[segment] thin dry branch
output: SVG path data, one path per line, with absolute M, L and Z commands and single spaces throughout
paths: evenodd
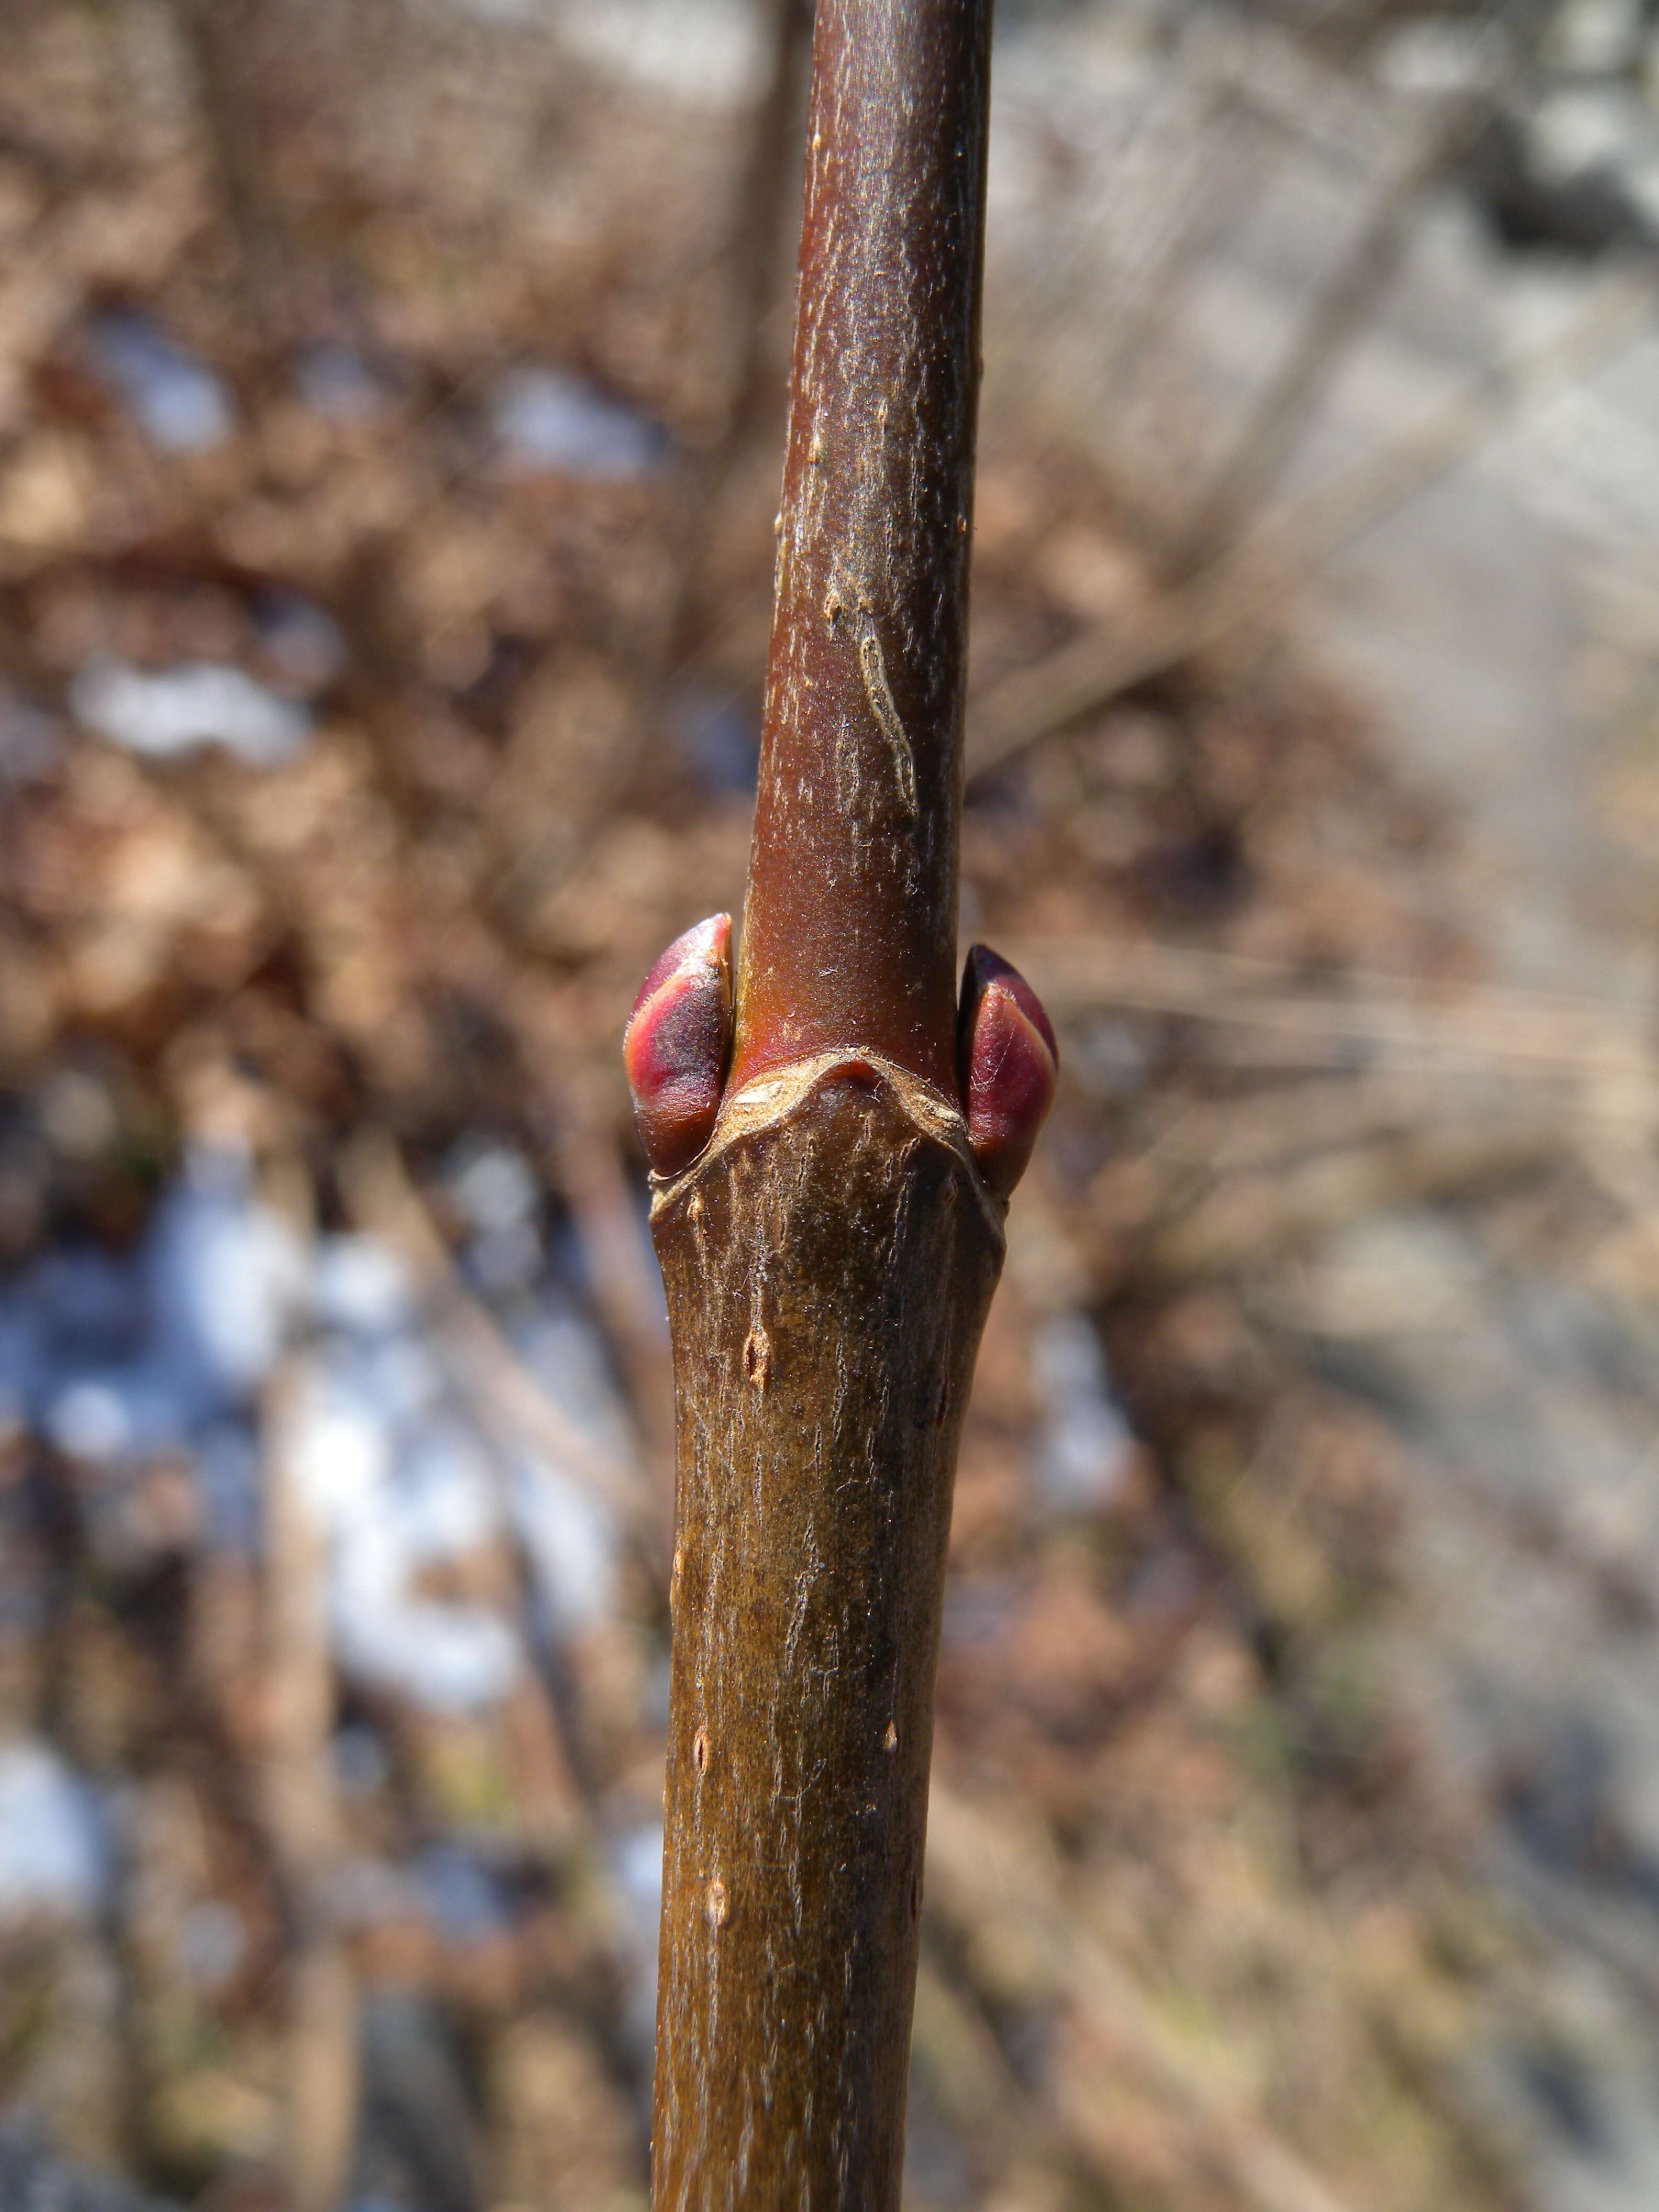
M 1034 744 L 1216 642 L 1285 598 L 1293 582 L 1464 463 L 1524 411 L 1581 383 L 1633 343 L 1652 319 L 1656 297 L 1655 275 L 1645 268 L 1608 280 L 1562 332 L 1514 354 L 1434 411 L 1425 422 L 1311 494 L 1267 517 L 1225 557 L 1173 592 L 1130 637 L 1114 628 L 1089 631 L 1034 665 L 1000 679 L 969 700 L 969 781 L 981 780 Z
M 1120 2060 L 1182 2123 L 1197 2166 L 1212 2171 L 1251 2212 L 1349 2212 L 1343 2201 L 1293 2149 L 1248 2112 L 1204 2081 L 1178 2038 L 1167 2027 L 1127 1970 L 1067 1904 L 1048 1839 L 981 1810 L 936 1778 L 933 1787 L 927 1862 L 929 1894 L 939 1913 L 963 1930 L 971 1955 L 991 1927 L 1003 1949 L 1017 1945 L 1030 1972 L 1078 2012 Z
M 1426 196 L 1466 152 L 1489 112 L 1493 93 L 1483 84 L 1450 97 L 1380 193 L 1331 278 L 1316 295 L 1282 361 L 1249 409 L 1237 436 L 1178 532 L 1175 564 L 1177 573 L 1189 573 L 1235 544 L 1304 436 L 1407 256 Z M 1510 74 L 1523 65 L 1518 55 Z
M 1309 1244 L 1369 1215 L 1406 1204 L 1451 1198 L 1552 1164 L 1562 1157 L 1565 1136 L 1559 1120 L 1534 1114 L 1471 1119 L 1452 1126 L 1396 1132 L 1265 1174 L 1231 1176 L 1164 1222 L 1136 1247 L 1148 1276 L 1169 1281 L 1212 1280 L 1242 1271 L 1270 1268 L 1289 1250 Z
M 289 1926 L 287 2020 L 284 2054 L 283 2164 L 289 2212 L 331 2212 L 343 2199 L 358 2112 L 357 1985 L 333 1909 L 332 1881 L 343 1850 L 331 1765 L 335 1689 L 329 1638 L 324 1548 L 294 1462 L 294 1402 L 301 1376 L 292 1368 L 279 1375 L 268 1395 L 264 1424 L 267 1728 L 264 1796 L 272 1855 Z
M 1340 992 L 1309 988 L 1305 975 L 1292 964 L 1157 943 L 1082 938 L 1020 939 L 1012 955 L 1060 1018 L 1109 1007 L 1261 1030 L 1320 1042 L 1342 1042 L 1432 1065 L 1500 1067 L 1510 1073 L 1575 1082 L 1659 1083 L 1659 1051 L 1632 1018 L 1613 1004 L 1572 994 L 1454 983 L 1437 986 L 1411 978 L 1350 971 Z
M 443 1238 L 413 1183 L 389 1133 L 371 1129 L 359 1132 L 339 1157 L 338 1171 L 353 1216 L 405 1259 L 430 1304 L 439 1335 L 454 1356 L 458 1377 L 479 1417 L 500 1437 L 514 1446 L 530 1442 L 610 1507 L 623 1528 L 637 1529 L 651 1517 L 645 1480 L 637 1466 L 607 1452 L 560 1409 L 507 1340 L 487 1310 L 467 1291 L 453 1267 Z

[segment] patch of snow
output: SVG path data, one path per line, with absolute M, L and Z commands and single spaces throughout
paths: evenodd
M 319 1242 L 313 1270 L 313 1302 L 316 1316 L 324 1325 L 362 1336 L 389 1335 L 408 1326 L 415 1311 L 415 1287 L 407 1266 L 385 1243 L 370 1236 L 342 1234 L 325 1237 Z
M 608 1840 L 607 1855 L 611 1874 L 622 1899 L 626 1932 L 636 1972 L 624 1998 L 623 2024 L 630 2039 L 642 2053 L 651 2051 L 653 2035 L 661 1898 L 664 1830 L 661 1821 L 649 1821 L 626 1829 Z
M 362 1680 L 399 1693 L 433 1711 L 457 1714 L 486 1710 L 500 1703 L 522 1676 L 524 1655 L 519 1637 L 504 1617 L 479 1605 L 441 1602 L 412 1595 L 410 1583 L 416 1560 L 399 1548 L 393 1531 L 384 1531 L 379 1541 L 360 1536 L 337 1551 L 332 1592 L 335 1644 L 342 1667 Z
M 496 1298 L 530 1290 L 544 1271 L 546 1259 L 541 1237 L 534 1224 L 525 1221 L 509 1229 L 489 1231 L 476 1238 L 466 1254 L 466 1273 L 487 1298 Z
M 331 1616 L 337 1653 L 346 1672 L 442 1712 L 481 1710 L 500 1701 L 520 1675 L 524 1657 L 519 1632 L 504 1617 L 482 1606 L 441 1601 L 416 1594 L 416 1577 L 425 1566 L 483 1545 L 500 1523 L 493 1472 L 482 1446 L 453 1421 L 403 1436 L 357 1361 L 339 1358 L 315 1376 L 295 1407 L 287 1444 L 289 1463 L 328 1543 Z
M 100 658 L 80 670 L 71 683 L 69 696 L 71 710 L 82 725 L 143 758 L 161 760 L 179 757 L 216 745 L 256 769 L 276 769 L 297 757 L 311 736 L 312 719 L 304 707 L 267 689 L 242 670 L 229 664 L 192 662 L 160 672 L 146 672 L 117 660 Z
M 351 1374 L 327 1369 L 307 1378 L 307 1386 L 295 1410 L 285 1448 L 289 1474 L 319 1528 L 336 1534 L 362 1521 L 374 1528 L 390 1481 L 394 1449 L 392 1424 Z
M 167 1389 L 166 1377 L 144 1363 L 134 1362 L 125 1366 L 84 1374 L 68 1382 L 46 1405 L 42 1425 L 46 1437 L 57 1449 L 70 1457 L 94 1463 L 121 1461 L 173 1448 L 183 1439 L 189 1413 L 179 1395 Z
M 523 367 L 507 372 L 495 385 L 489 406 L 491 427 L 503 467 L 512 475 L 561 474 L 599 482 L 623 483 L 647 477 L 664 466 L 669 443 L 663 428 L 627 404 L 604 393 L 569 371 L 545 367 Z
M 638 1968 L 638 1984 L 629 2007 L 631 2024 L 641 2040 L 649 2042 L 654 2007 L 663 1870 L 664 1828 L 661 1821 L 650 1821 L 629 1828 L 610 1839 L 607 1853 L 611 1875 L 622 1899 L 629 1946 Z
M 95 1913 L 106 1898 L 112 1876 L 109 1835 L 97 1794 L 45 1744 L 22 1737 L 0 1746 L 0 1916 L 46 1910 L 80 1914 Z
M 1036 1471 L 1041 1492 L 1053 1510 L 1086 1512 L 1109 1502 L 1121 1486 L 1133 1451 L 1133 1435 L 1110 1391 L 1105 1363 L 1097 1333 L 1085 1314 L 1064 1311 L 1047 1317 L 1036 1334 L 1032 1356 L 1039 1399 L 1048 1410 L 1036 1446 Z
M 414 1561 L 422 1564 L 459 1557 L 483 1546 L 500 1525 L 496 1476 L 482 1444 L 457 1422 L 422 1426 L 406 1440 L 394 1462 L 389 1500 L 399 1523 L 397 1540 Z
M 625 1456 L 629 1448 L 628 1426 L 603 1341 L 594 1326 L 568 1293 L 550 1286 L 532 1311 L 514 1316 L 509 1334 L 515 1348 L 561 1412 L 606 1453 Z
M 532 1164 L 515 1146 L 492 1141 L 461 1146 L 447 1173 L 447 1184 L 450 1197 L 475 1234 L 466 1254 L 467 1273 L 487 1298 L 528 1291 L 545 1270 L 545 1255 L 538 1223 L 542 1191 Z
M 154 444 L 173 453 L 208 451 L 230 437 L 235 427 L 235 410 L 227 386 L 212 368 L 189 352 L 149 316 L 131 308 L 113 307 L 94 316 L 88 334 L 93 364 L 106 385 L 118 394 Z
M 555 1463 L 503 1452 L 451 1373 L 404 1263 L 372 1236 L 327 1233 L 309 1245 L 258 1199 L 245 1155 L 197 1146 L 156 1206 L 136 1254 L 119 1259 L 88 1245 L 60 1247 L 0 1287 L 0 1413 L 76 1461 L 96 1543 L 154 1541 L 154 1514 L 128 1512 L 146 1464 L 163 1456 L 188 1468 L 205 1541 L 250 1553 L 259 1542 L 265 1445 L 258 1430 L 261 1388 L 297 1351 L 299 1386 L 285 1401 L 280 1449 L 325 1547 L 333 1645 L 346 1673 L 439 1711 L 471 1711 L 495 1704 L 522 1675 L 526 1632 L 505 1608 L 439 1600 L 420 1588 L 426 1570 L 512 1540 L 525 1548 L 543 1632 L 556 1638 L 590 1623 L 614 1605 L 619 1535 L 611 1515 Z M 515 1316 L 544 1385 L 569 1419 L 607 1449 L 627 1451 L 628 1428 L 600 1340 L 567 1285 L 547 1281 L 538 1240 L 537 1285 L 514 1289 Z M 535 1237 L 540 1189 L 520 1154 L 489 1146 L 465 1164 L 463 1190 L 473 1218 L 498 1224 L 492 1235 Z
M 143 1257 L 160 1353 L 186 1385 L 194 1385 L 206 1407 L 245 1398 L 273 1371 L 308 1286 L 306 1256 L 295 1232 L 277 1214 L 252 1200 L 247 1164 L 232 1154 L 198 1148 L 188 1157 L 184 1176 L 162 1202 L 153 1219 Z
M 446 1186 L 451 1199 L 475 1233 L 514 1228 L 535 1216 L 540 1203 L 540 1188 L 531 1164 L 516 1146 L 495 1141 L 461 1146 L 446 1173 Z
M 614 1606 L 618 1534 L 612 1517 L 595 1498 L 539 1458 L 526 1454 L 514 1466 L 511 1494 L 514 1524 L 532 1571 L 538 1600 L 549 1631 L 556 1637 L 607 1617 Z
M 410 1332 L 362 1342 L 350 1352 L 353 1385 L 381 1417 L 398 1425 L 429 1417 L 446 1394 L 445 1370 L 431 1341 Z
M 760 13 L 744 0 L 701 0 L 690 33 L 684 0 L 611 0 L 602 9 L 561 0 L 556 17 L 561 40 L 585 61 L 657 95 L 713 105 L 738 104 L 758 95 L 764 60 Z M 480 12 L 498 12 L 506 5 L 521 8 L 526 0 L 461 0 Z
M 1563 90 L 1541 101 L 1528 120 L 1528 146 L 1540 174 L 1547 179 L 1563 182 L 1594 169 L 1616 173 L 1650 150 L 1653 142 L 1653 119 L 1642 101 L 1633 94 L 1601 88 Z

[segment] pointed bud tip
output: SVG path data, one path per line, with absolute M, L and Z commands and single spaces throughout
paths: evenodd
M 989 987 L 998 984 L 1008 992 L 1042 1036 L 1058 1069 L 1060 1060 L 1058 1042 L 1048 1017 L 1036 991 L 1012 964 L 983 944 L 976 943 L 969 947 L 965 965 L 963 996 L 963 1016 Z
M 673 941 L 653 966 L 635 1002 L 623 1036 L 623 1057 L 641 1140 L 653 1170 L 672 1175 L 689 1164 L 708 1140 L 719 1110 L 731 1040 L 730 915 L 720 913 L 695 926 Z
M 959 1073 L 970 1149 L 988 1182 L 1004 1197 L 1012 1191 L 1029 1162 L 1036 1136 L 1053 1103 L 1058 1077 L 1059 1049 L 1052 1026 L 1038 997 L 1018 970 L 986 946 L 975 945 L 969 951 L 964 974 L 959 1031 Z
M 670 943 L 649 970 L 635 998 L 629 1019 L 630 1028 L 643 1006 L 671 975 L 704 963 L 729 972 L 732 921 L 730 915 L 720 912 L 690 927 Z

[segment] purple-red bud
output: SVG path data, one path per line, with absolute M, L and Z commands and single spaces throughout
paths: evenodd
M 959 1076 L 970 1149 L 988 1182 L 1004 1197 L 1012 1191 L 1028 1164 L 1036 1136 L 1053 1103 L 1058 1076 L 1059 1051 L 1052 1025 L 1035 992 L 1017 970 L 989 949 L 977 944 L 969 950 L 965 968 L 958 1026 Z
M 700 1152 L 712 1132 L 720 1105 L 730 1048 L 732 1018 L 729 915 L 719 914 L 688 930 L 671 944 L 648 973 L 630 1012 L 623 1038 L 623 1058 L 641 1139 L 653 1170 L 664 1176 L 677 1173 Z

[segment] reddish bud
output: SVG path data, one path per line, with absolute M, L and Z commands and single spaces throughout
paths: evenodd
M 720 914 L 696 926 L 674 940 L 651 969 L 634 1005 L 623 1036 L 623 1058 L 642 1146 L 653 1170 L 663 1176 L 676 1173 L 700 1152 L 713 1130 L 722 1093 L 732 1031 L 729 915 Z
M 968 953 L 958 1024 L 959 1073 L 970 1149 L 988 1183 L 1004 1197 L 1013 1190 L 1028 1164 L 1035 1140 L 1054 1101 L 1060 1055 L 1052 1025 L 1036 994 L 1017 970 L 987 947 L 975 945 Z

